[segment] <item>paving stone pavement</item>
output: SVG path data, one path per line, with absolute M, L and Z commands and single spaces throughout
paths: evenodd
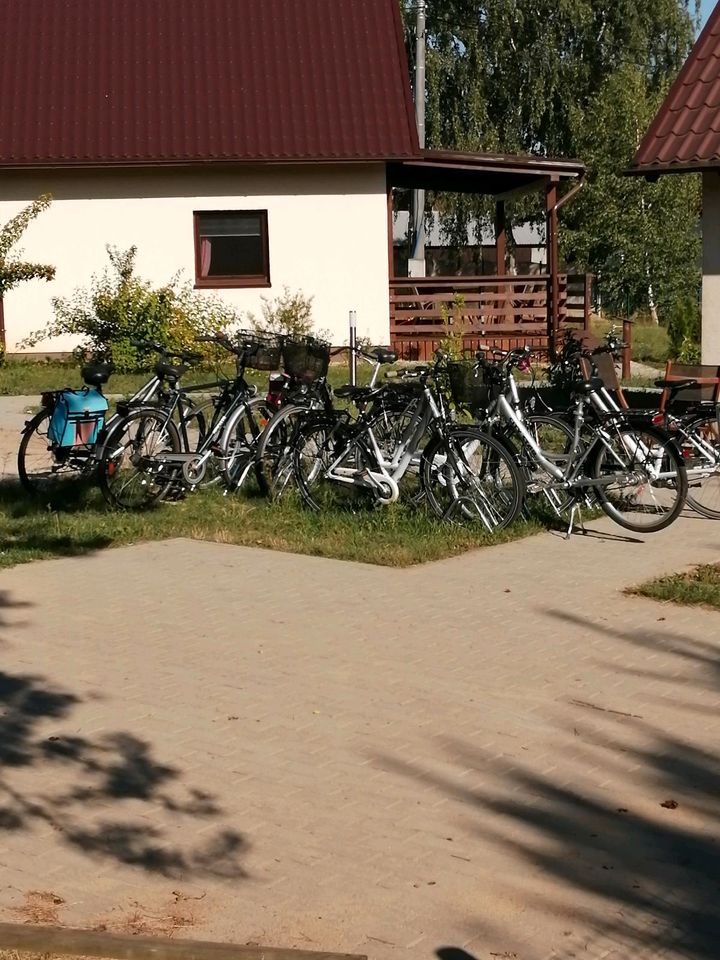
M 39 401 L 38 397 L 9 396 L 0 396 L 0 479 L 17 476 L 17 452 L 20 441 L 21 431 L 32 410 L 37 407 Z
M 621 589 L 648 576 L 720 557 L 720 526 L 688 517 L 663 533 L 632 543 L 605 520 L 592 524 L 595 534 L 566 541 L 549 534 L 404 571 L 185 540 L 147 544 L 14 568 L 0 574 L 0 917 L 276 945 L 363 952 L 375 958 L 431 958 L 442 945 L 465 949 L 474 958 L 649 960 L 656 957 L 715 958 L 720 937 L 718 826 L 719 615 L 624 596 Z

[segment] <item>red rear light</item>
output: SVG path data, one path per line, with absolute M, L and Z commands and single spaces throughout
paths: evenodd
M 655 425 L 663 425 L 665 418 L 662 413 L 657 413 L 652 418 L 652 423 Z

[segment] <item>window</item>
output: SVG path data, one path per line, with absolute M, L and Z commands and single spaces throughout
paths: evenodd
M 196 287 L 270 287 L 267 218 L 267 211 L 213 211 L 194 213 L 195 229 Z

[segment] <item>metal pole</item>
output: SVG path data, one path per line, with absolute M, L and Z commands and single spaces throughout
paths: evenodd
M 356 329 L 357 327 L 357 314 L 355 310 L 349 311 L 349 370 L 350 384 L 354 387 L 357 383 L 357 357 L 356 353 L 357 335 Z
M 415 87 L 414 92 L 416 121 L 420 148 L 425 148 L 425 89 L 426 21 L 425 16 L 426 4 L 425 0 L 417 0 L 416 27 L 416 50 Z M 413 192 L 413 242 L 412 259 L 424 261 L 425 257 L 425 190 L 418 189 Z

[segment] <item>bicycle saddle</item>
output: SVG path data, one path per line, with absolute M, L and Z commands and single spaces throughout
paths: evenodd
M 359 398 L 366 399 L 378 392 L 377 388 L 366 386 L 355 386 L 348 384 L 334 389 L 334 395 L 340 398 L 357 399 Z
M 81 370 L 81 375 L 85 384 L 97 387 L 106 384 L 114 370 L 114 365 L 103 362 L 97 362 L 84 365 Z
M 380 364 L 391 364 L 396 362 L 398 358 L 396 353 L 390 349 L 382 347 L 377 347 L 369 350 L 366 354 L 370 357 L 374 357 Z
M 166 361 L 161 360 L 155 364 L 154 371 L 159 378 L 172 381 L 173 380 L 177 381 L 184 373 L 186 368 L 180 364 L 171 364 Z
M 588 394 L 601 389 L 604 387 L 604 381 L 599 377 L 590 377 L 589 379 L 576 381 L 572 384 L 572 388 L 575 392 Z

